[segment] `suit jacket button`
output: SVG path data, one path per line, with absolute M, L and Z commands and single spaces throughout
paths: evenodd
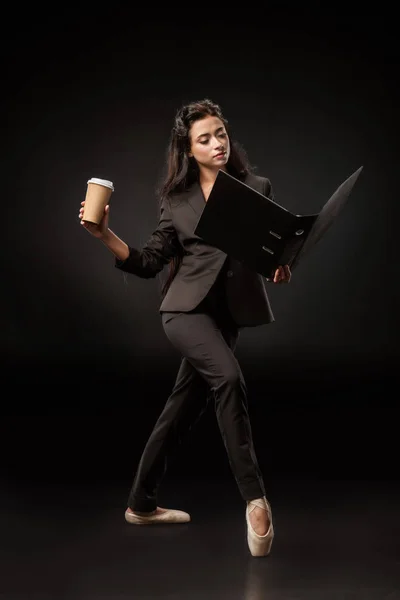
M 227 273 L 227 277 L 233 277 L 234 274 L 232 270 L 228 270 Z

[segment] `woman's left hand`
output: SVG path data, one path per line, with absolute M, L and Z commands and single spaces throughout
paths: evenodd
M 280 265 L 276 270 L 274 275 L 273 282 L 276 283 L 289 283 L 291 279 L 291 275 L 292 275 L 289 265 L 283 265 L 285 266 Z

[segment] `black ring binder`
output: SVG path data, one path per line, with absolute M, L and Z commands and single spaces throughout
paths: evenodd
M 363 168 L 362 165 L 340 185 L 325 204 L 319 214 L 295 215 L 288 210 L 224 171 L 220 170 L 198 222 L 194 233 L 210 244 L 243 263 L 249 268 L 268 278 L 272 276 L 278 266 L 288 264 L 292 271 L 311 250 L 331 226 L 346 202 Z

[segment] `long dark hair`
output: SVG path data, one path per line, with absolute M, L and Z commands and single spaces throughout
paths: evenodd
M 187 190 L 194 182 L 199 180 L 199 170 L 196 160 L 188 155 L 190 148 L 190 140 L 189 133 L 191 126 L 194 122 L 207 116 L 214 116 L 219 118 L 224 124 L 230 143 L 230 154 L 226 166 L 228 173 L 239 179 L 244 179 L 253 169 L 242 146 L 232 138 L 231 131 L 227 120 L 223 115 L 219 105 L 206 98 L 199 101 L 194 101 L 182 106 L 176 114 L 167 149 L 166 168 L 166 174 L 158 190 L 158 197 L 160 203 L 174 193 Z M 168 265 L 168 275 L 160 294 L 164 297 L 181 264 L 183 251 L 177 253 Z

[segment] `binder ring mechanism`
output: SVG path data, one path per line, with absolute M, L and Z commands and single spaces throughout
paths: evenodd
M 262 249 L 267 252 L 273 255 L 274 253 L 274 251 L 270 248 L 266 246 L 262 246 Z M 271 235 L 278 239 L 282 239 L 282 238 L 279 234 L 275 232 L 270 230 L 269 233 Z M 297 229 L 299 230 L 295 231 L 295 235 L 298 236 L 302 235 L 304 233 L 304 229 Z
M 267 252 L 271 254 L 274 254 L 274 251 L 266 246 L 262 246 L 262 249 Z M 271 235 L 278 239 L 281 239 L 281 236 L 277 233 L 270 230 L 269 233 Z

